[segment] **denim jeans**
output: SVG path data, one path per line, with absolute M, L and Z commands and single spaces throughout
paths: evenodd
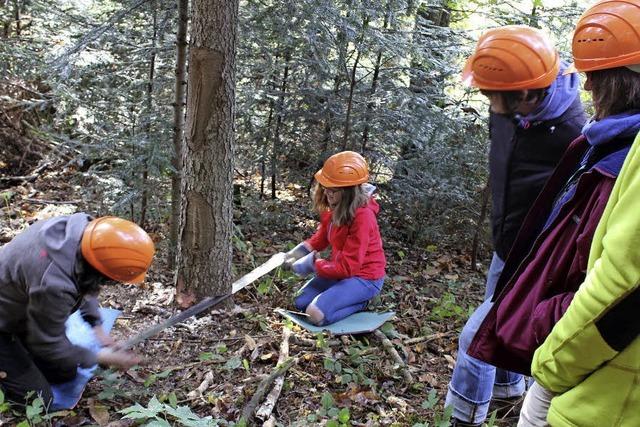
M 338 280 L 315 277 L 306 283 L 293 303 L 298 310 L 304 311 L 312 301 L 324 315 L 323 325 L 334 323 L 354 313 L 362 310 L 366 307 L 369 300 L 380 293 L 384 279 L 370 280 L 354 277 Z
M 482 423 L 486 418 L 492 396 L 500 398 L 520 397 L 525 391 L 525 381 L 522 375 L 500 369 L 467 355 L 466 352 L 475 334 L 492 306 L 491 298 L 504 263 L 495 253 L 489 269 L 486 286 L 485 300 L 474 312 L 465 324 L 459 338 L 459 345 L 457 359 L 445 401 L 445 406 L 453 406 L 453 416 L 461 421 L 469 423 Z

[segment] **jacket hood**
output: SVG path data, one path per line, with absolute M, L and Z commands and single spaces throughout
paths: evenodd
M 369 197 L 368 203 L 361 208 L 372 210 L 376 217 L 380 210 L 380 207 L 374 197 L 374 194 L 377 189 L 375 185 L 369 183 L 361 184 L 361 188 L 365 194 Z
M 521 118 L 519 125 L 524 128 L 528 128 L 530 124 L 534 124 L 555 119 L 563 115 L 570 107 L 578 95 L 579 91 L 580 82 L 578 73 L 573 73 L 566 75 L 562 75 L 567 67 L 567 63 L 562 60 L 557 78 L 546 91 L 546 96 L 538 107 L 531 113 Z
M 589 143 L 594 146 L 606 143 L 617 138 L 628 138 L 635 137 L 640 130 L 640 110 L 633 110 L 610 116 L 597 121 L 592 120 L 585 124 L 582 131 Z
M 364 193 L 368 196 L 371 197 L 377 189 L 378 188 L 374 185 L 369 183 L 363 183 L 365 184 L 361 184 L 361 188 Z
M 47 222 L 39 231 L 40 237 L 49 258 L 64 271 L 73 272 L 76 261 L 76 257 L 84 230 L 91 219 L 91 217 L 85 213 L 77 213 L 72 215 L 58 217 L 47 220 Z
M 374 197 L 370 197 L 368 202 L 367 205 L 363 206 L 362 209 L 369 209 L 377 216 L 380 210 L 380 207 Z

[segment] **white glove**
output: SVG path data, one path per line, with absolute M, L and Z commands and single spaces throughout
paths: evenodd
M 300 243 L 295 247 L 291 250 L 285 254 L 285 260 L 283 266 L 287 269 L 291 269 L 293 264 L 301 258 L 305 256 L 310 253 L 309 249 L 305 245 L 304 243 Z
M 297 276 L 305 277 L 312 273 L 315 273 L 315 261 L 316 251 L 314 251 L 301 258 L 292 265 L 292 269 Z

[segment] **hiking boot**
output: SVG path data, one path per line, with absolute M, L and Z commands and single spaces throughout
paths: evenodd
M 461 421 L 454 417 L 455 418 L 451 418 L 451 427 L 480 427 L 481 425 L 482 424 L 470 423 L 462 421 Z

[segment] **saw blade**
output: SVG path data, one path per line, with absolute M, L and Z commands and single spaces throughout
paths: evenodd
M 205 310 L 227 299 L 256 280 L 282 265 L 286 257 L 286 253 L 277 253 L 271 257 L 268 261 L 259 266 L 236 281 L 232 285 L 232 292 L 228 294 L 220 296 L 206 298 L 197 304 L 146 330 L 140 333 L 126 341 L 119 346 L 120 349 L 127 349 L 151 337 L 168 328 L 204 311 Z

